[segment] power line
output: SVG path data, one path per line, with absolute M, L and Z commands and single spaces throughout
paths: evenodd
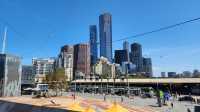
M 154 33 L 159 32 L 165 30 L 172 29 L 170 28 L 178 27 L 178 26 L 186 24 L 192 22 L 199 20 L 200 20 L 200 17 L 194 19 L 192 19 L 178 23 L 171 25 L 163 27 L 161 27 L 161 28 L 146 32 L 137 34 L 129 37 L 127 37 L 120 39 L 112 41 L 113 43 L 116 42 L 120 41 L 134 38 L 143 36 Z

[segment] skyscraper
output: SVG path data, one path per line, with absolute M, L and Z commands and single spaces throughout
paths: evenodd
M 115 56 L 114 54 L 115 62 L 116 63 L 122 65 L 122 62 L 128 62 L 128 54 L 127 50 L 115 50 Z
M 65 70 L 65 74 L 68 78 L 68 80 L 72 80 L 73 78 L 73 46 L 66 45 L 62 47 L 61 50 L 58 61 L 58 67 L 66 69 Z
M 130 61 L 129 54 L 129 42 L 128 41 L 124 41 L 123 44 L 123 50 L 127 50 L 127 54 L 128 53 L 127 55 L 128 59 L 128 63 Z
M 76 78 L 80 76 L 74 76 L 78 73 L 84 74 L 84 77 L 88 77 L 90 74 L 90 52 L 89 48 L 90 49 L 88 44 L 78 44 L 74 45 L 74 67 L 73 65 L 74 77 L 73 76 L 74 80 Z
M 100 42 L 100 56 L 106 57 L 111 63 L 112 61 L 112 18 L 110 13 L 103 13 L 105 14 L 101 14 L 99 17 L 99 26 Z
M 142 50 L 142 46 L 138 43 L 134 43 L 132 44 L 131 45 L 131 54 L 130 58 L 132 63 L 136 65 L 136 72 L 142 72 L 143 70 L 143 63 Z
M 124 41 L 123 44 L 123 50 L 127 50 L 129 53 L 129 42 L 128 41 Z
M 97 30 L 96 25 L 91 25 L 89 29 L 90 29 L 90 49 L 91 61 L 91 65 L 94 65 L 96 63 L 98 55 L 97 40 Z
M 152 77 L 152 63 L 151 58 L 143 58 L 143 72 L 145 72 L 146 76 L 151 77 Z

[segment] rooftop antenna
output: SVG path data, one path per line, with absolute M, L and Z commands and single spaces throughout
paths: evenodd
M 7 27 L 5 27 L 4 32 L 3 38 L 3 42 L 2 46 L 3 44 L 2 49 L 2 54 L 6 53 L 5 52 L 6 43 L 7 31 Z

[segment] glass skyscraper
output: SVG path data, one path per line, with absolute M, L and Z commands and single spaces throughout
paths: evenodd
M 89 27 L 90 33 L 90 49 L 91 61 L 91 65 L 94 65 L 96 63 L 98 55 L 97 40 L 97 29 L 96 25 L 90 25 L 90 29 Z
M 122 62 L 128 62 L 128 56 L 129 52 L 128 54 L 127 50 L 115 50 L 115 56 L 114 54 L 115 63 L 122 65 Z
M 99 17 L 99 25 L 100 41 L 100 56 L 102 56 L 106 58 L 111 62 L 112 62 L 112 17 L 110 13 L 103 13 L 105 14 L 101 14 Z
M 128 63 L 130 61 L 129 56 L 129 42 L 128 41 L 124 41 L 123 44 L 123 50 L 126 50 L 128 54 L 127 55 L 128 59 Z
M 135 43 L 131 44 L 131 54 L 130 58 L 132 63 L 136 65 L 136 71 L 138 72 L 142 72 L 143 70 L 143 63 L 142 50 L 142 46 L 138 43 Z

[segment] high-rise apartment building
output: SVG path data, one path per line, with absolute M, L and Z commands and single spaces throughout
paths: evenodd
M 43 83 L 43 81 L 46 76 L 47 75 L 55 69 L 55 60 L 56 62 L 55 58 L 33 58 L 32 61 L 33 71 L 35 75 L 35 82 L 38 83 Z
M 112 61 L 112 17 L 110 13 L 103 13 L 105 14 L 101 14 L 99 17 L 99 31 L 100 37 L 99 35 L 100 39 L 100 56 L 106 57 L 111 63 Z
M 77 44 L 75 45 L 74 46 L 74 62 L 73 66 L 74 76 L 73 78 L 75 79 L 76 78 L 80 76 L 75 76 L 80 73 L 85 75 L 83 76 L 85 77 L 89 77 L 90 73 L 90 48 L 88 44 Z
M 66 75 L 68 80 L 72 80 L 73 78 L 73 46 L 68 45 L 64 45 L 66 46 L 61 47 L 61 50 L 58 58 L 57 67 L 60 68 L 64 68 L 65 72 L 65 76 Z

